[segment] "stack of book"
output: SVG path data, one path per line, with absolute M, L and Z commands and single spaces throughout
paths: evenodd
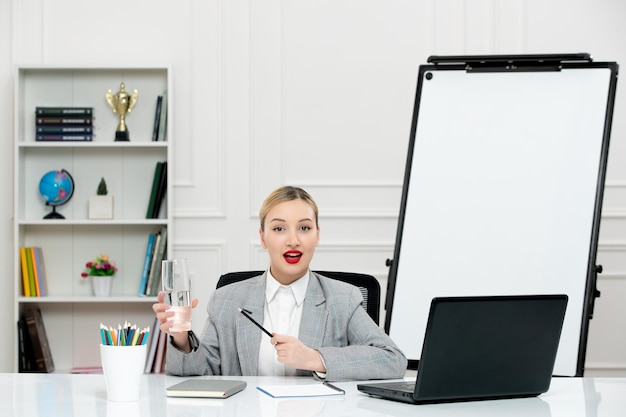
M 161 288 L 161 263 L 165 256 L 167 245 L 167 227 L 163 226 L 160 231 L 156 233 L 152 233 L 148 236 L 148 240 L 140 284 L 138 291 L 138 296 L 157 296 Z
M 36 107 L 36 115 L 35 119 L 36 123 L 36 141 L 93 141 L 93 107 Z
M 22 275 L 23 291 L 23 295 L 27 297 L 39 297 L 48 295 L 47 281 L 43 257 L 43 253 L 41 247 L 20 247 L 20 262 Z

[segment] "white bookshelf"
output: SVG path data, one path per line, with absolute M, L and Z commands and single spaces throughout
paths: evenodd
M 55 366 L 55 372 L 68 372 L 72 367 L 99 366 L 99 324 L 116 325 L 127 320 L 142 326 L 153 326 L 154 315 L 150 306 L 157 298 L 139 296 L 138 291 L 149 234 L 168 226 L 168 242 L 173 236 L 171 209 L 172 189 L 172 133 L 173 108 L 172 71 L 167 67 L 66 67 L 31 66 L 16 68 L 14 91 L 14 243 L 13 259 L 14 293 L 14 328 L 17 335 L 17 321 L 27 307 L 37 307 L 41 309 Z M 94 108 L 94 139 L 90 142 L 35 142 L 35 110 L 36 106 L 88 106 Z M 39 194 L 38 187 L 41 176 L 48 171 L 66 169 L 74 178 L 75 190 L 70 201 L 56 210 L 66 218 L 59 220 L 43 220 L 44 216 L 52 210 Z M 49 295 L 42 297 L 24 297 L 18 248 L 23 246 L 40 246 L 43 250 Z M 89 279 L 80 278 L 86 262 L 105 252 L 120 269 L 114 278 L 110 297 L 93 297 Z M 118 117 L 107 104 L 105 94 L 108 89 L 117 92 L 122 81 L 128 92 L 138 89 L 139 97 L 137 104 L 126 117 L 130 138 L 129 142 L 114 142 Z M 156 162 L 168 160 L 168 186 L 159 219 L 146 219 Z M 88 199 L 94 196 L 101 177 L 106 179 L 108 191 L 114 198 L 114 217 L 110 220 L 90 220 L 88 214 Z M 156 100 L 166 89 L 168 100 L 167 141 L 152 141 Z M 16 335 L 15 368 L 17 372 L 19 350 Z M 167 257 L 172 252 L 168 244 Z

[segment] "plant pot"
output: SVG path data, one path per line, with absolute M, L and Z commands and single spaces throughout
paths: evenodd
M 91 276 L 92 287 L 94 296 L 99 297 L 105 297 L 110 295 L 113 276 Z
M 105 195 L 98 195 L 90 197 L 89 202 L 89 219 L 113 219 L 113 196 Z

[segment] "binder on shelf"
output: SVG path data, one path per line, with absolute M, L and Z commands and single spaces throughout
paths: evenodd
M 140 296 L 144 296 L 146 293 L 146 288 L 150 271 L 152 258 L 153 257 L 156 237 L 156 233 L 151 233 L 148 237 L 148 242 L 144 262 L 138 293 Z
M 152 141 L 157 141 L 158 139 L 160 122 L 162 109 L 162 104 L 163 96 L 159 95 L 157 98 L 156 105 L 154 123 L 152 139 Z
M 161 172 L 162 171 L 164 162 L 158 161 L 156 164 L 153 179 L 149 202 L 146 215 L 147 219 L 153 218 L 154 207 L 155 207 L 158 189 L 160 184 Z
M 24 315 L 33 350 L 33 354 L 35 361 L 35 371 L 47 373 L 53 372 L 55 368 L 41 312 L 39 308 L 27 308 Z
M 162 164 L 162 168 L 160 173 L 159 182 L 155 199 L 155 203 L 152 214 L 152 218 L 159 218 L 160 211 L 164 201 L 167 187 L 167 168 L 168 164 L 165 160 Z
M 163 141 L 167 140 L 166 134 L 167 126 L 168 101 L 168 96 L 167 91 L 164 91 L 162 97 L 162 105 L 159 123 L 159 127 L 157 139 L 159 141 Z

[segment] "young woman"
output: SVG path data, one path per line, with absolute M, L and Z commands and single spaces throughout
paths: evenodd
M 313 273 L 309 268 L 320 238 L 317 206 L 309 194 L 301 188 L 286 186 L 277 189 L 266 198 L 260 210 L 260 240 L 270 259 L 269 269 L 260 276 L 224 286 L 213 292 L 207 307 L 208 317 L 200 340 L 192 333 L 170 333 L 170 346 L 167 351 L 165 372 L 176 375 L 310 375 L 331 381 L 400 378 L 404 376 L 407 364 L 406 357 L 361 306 L 362 296 L 357 287 Z M 153 309 L 161 324 L 160 331 L 169 332 L 168 319 L 171 315 L 161 293 Z M 272 332 L 271 338 L 241 313 L 239 309 L 244 309 L 265 328 Z

